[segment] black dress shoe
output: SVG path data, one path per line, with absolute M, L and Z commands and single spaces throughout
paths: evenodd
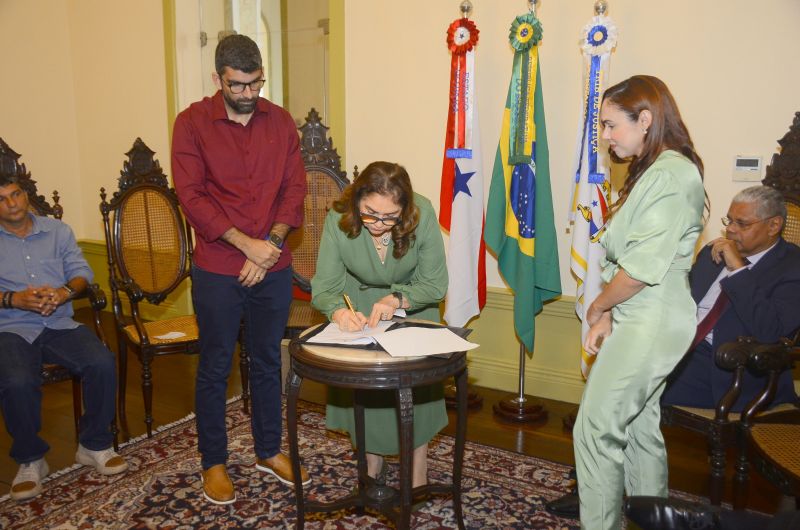
M 624 510 L 629 519 L 645 530 L 721 530 L 720 515 L 720 509 L 712 506 L 675 499 L 641 496 L 643 497 L 628 497 L 624 503 Z
M 559 517 L 574 519 L 578 519 L 580 514 L 579 507 L 579 497 L 577 493 L 568 493 L 568 494 L 548 502 L 545 505 L 546 511 Z

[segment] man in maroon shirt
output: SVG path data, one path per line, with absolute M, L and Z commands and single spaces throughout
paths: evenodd
M 301 225 L 306 184 L 297 131 L 290 115 L 284 109 L 257 95 L 264 83 L 261 56 L 256 44 L 246 36 L 234 35 L 221 40 L 216 48 L 214 82 L 219 90 L 214 96 L 192 104 L 177 116 L 173 130 L 172 165 L 175 185 L 183 210 L 197 236 L 192 275 L 192 293 L 200 334 L 200 357 L 196 380 L 196 412 L 204 494 L 211 503 L 229 504 L 237 499 L 225 465 L 228 456 L 225 411 L 227 382 L 240 323 L 244 317 L 247 347 L 250 354 L 250 380 L 252 396 L 252 428 L 257 468 L 290 485 L 294 480 L 289 460 L 281 451 L 281 371 L 280 344 L 288 317 L 292 286 L 291 253 L 283 244 L 290 229 Z M 303 469 L 303 483 L 311 481 Z

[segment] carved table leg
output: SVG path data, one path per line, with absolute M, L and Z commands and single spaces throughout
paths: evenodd
M 397 389 L 397 397 L 399 412 L 400 462 L 400 515 L 397 526 L 398 530 L 405 530 L 410 527 L 411 513 L 412 489 L 413 441 L 413 396 L 411 387 L 405 387 Z
M 297 401 L 302 380 L 290 367 L 287 379 L 287 432 L 293 475 L 295 479 L 294 490 L 295 488 L 297 516 L 297 521 L 296 528 L 300 530 L 304 529 L 304 503 L 298 442 L 297 423 Z

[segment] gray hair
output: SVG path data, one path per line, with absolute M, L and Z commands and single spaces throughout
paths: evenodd
M 747 203 L 756 205 L 756 214 L 760 219 L 764 219 L 776 216 L 780 216 L 786 225 L 787 211 L 784 199 L 781 193 L 777 190 L 768 186 L 759 185 L 750 187 L 742 190 L 736 194 L 732 200 L 732 203 Z

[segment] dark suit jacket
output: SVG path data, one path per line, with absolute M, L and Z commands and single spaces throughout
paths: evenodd
M 713 353 L 723 343 L 734 341 L 740 336 L 751 336 L 762 343 L 773 343 L 784 337 L 791 338 L 800 326 L 800 247 L 787 242 L 780 238 L 775 247 L 765 255 L 749 270 L 743 270 L 722 280 L 720 286 L 730 299 L 730 303 L 713 329 Z M 704 247 L 698 255 L 690 273 L 691 294 L 697 303 L 702 299 L 719 274 L 725 263 L 715 264 L 710 255 L 710 247 Z M 735 408 L 740 409 L 764 388 L 765 378 L 748 372 L 745 377 L 741 396 Z M 719 401 L 730 385 L 732 374 L 717 367 L 712 361 L 711 385 L 715 402 Z M 789 402 L 796 400 L 791 372 L 787 371 L 781 377 L 777 394 L 774 403 Z

